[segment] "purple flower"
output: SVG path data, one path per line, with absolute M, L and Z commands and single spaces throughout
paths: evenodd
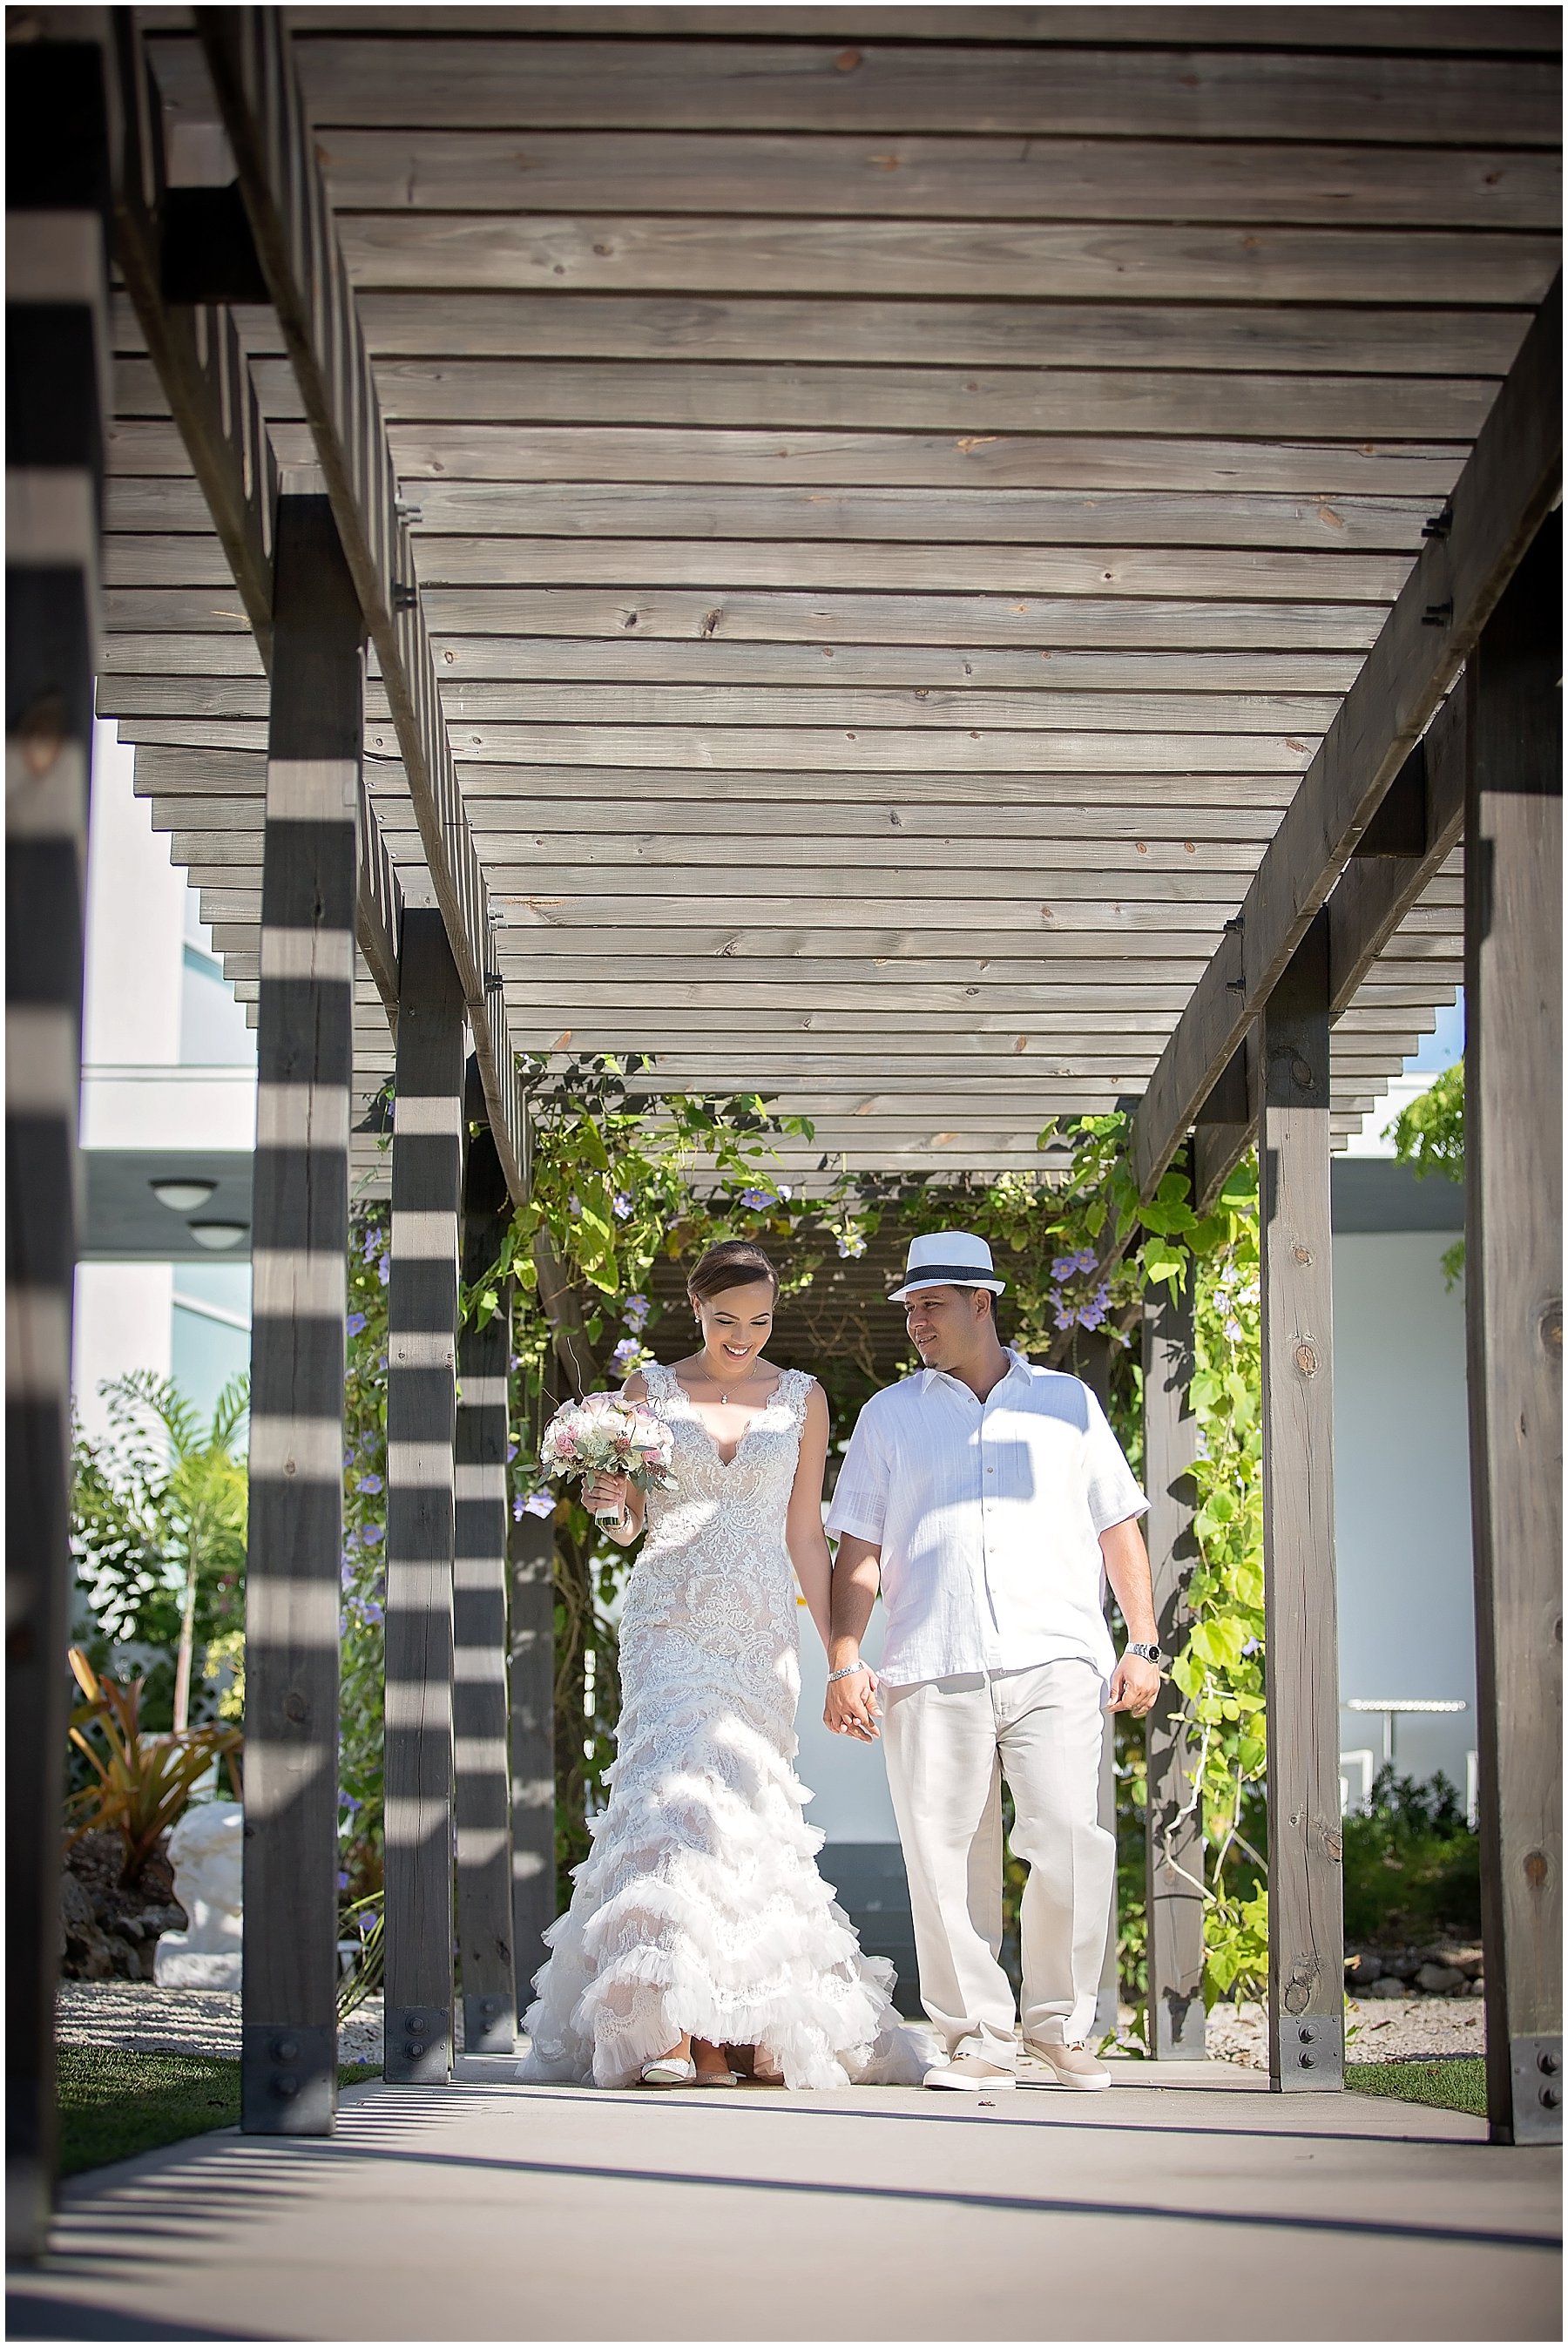
M 518 1447 L 515 1442 L 510 1442 L 507 1447 L 507 1460 L 508 1463 L 517 1459 Z
M 639 1339 L 634 1336 L 628 1336 L 620 1341 L 613 1349 L 610 1358 L 610 1366 L 623 1376 L 629 1371 L 641 1349 Z
M 367 1624 L 379 1624 L 384 1617 L 384 1608 L 381 1603 L 373 1598 L 366 1598 L 362 1604 L 363 1616 Z
M 390 1280 L 391 1262 L 390 1253 L 382 1253 L 377 1265 L 378 1278 L 383 1286 L 388 1285 Z
M 378 1544 L 383 1536 L 383 1529 L 380 1525 L 369 1524 L 364 1527 L 362 1533 L 363 1542 L 367 1545 Z
M 612 1212 L 616 1218 L 622 1221 L 629 1219 L 633 1210 L 633 1202 L 630 1194 L 623 1190 L 619 1190 L 613 1194 L 611 1202 Z
M 1249 1656 L 1261 1651 L 1261 1641 L 1254 1637 L 1244 1642 L 1241 1652 L 1244 1656 Z
M 347 1872 L 340 1871 L 336 1877 L 336 1885 L 340 1891 L 346 1891 L 349 1884 L 349 1878 Z
M 640 1334 L 646 1326 L 651 1309 L 650 1298 L 641 1294 L 633 1294 L 623 1300 L 622 1317 L 626 1328 Z
M 1085 1248 L 1077 1255 L 1076 1261 L 1078 1269 L 1086 1274 L 1094 1272 L 1097 1267 L 1098 1259 L 1092 1248 Z
M 520 1521 L 526 1511 L 526 1501 L 521 1494 L 518 1494 L 513 1498 L 512 1510 L 515 1521 Z
M 1053 1283 L 1060 1285 L 1071 1276 L 1078 1266 L 1078 1256 L 1074 1254 L 1061 1255 L 1052 1259 L 1051 1276 Z
M 359 1479 L 355 1488 L 362 1493 L 376 1494 L 382 1491 L 384 1488 L 383 1478 L 373 1472 L 367 1472 Z
M 841 1258 L 847 1259 L 858 1258 L 865 1254 L 866 1245 L 865 1238 L 857 1234 L 844 1234 L 837 1238 L 837 1251 Z
M 357 1813 L 363 1808 L 363 1803 L 345 1791 L 340 1791 L 340 1809 L 350 1814 Z
M 522 1503 L 522 1512 L 538 1518 L 547 1518 L 554 1514 L 556 1506 L 554 1495 L 546 1490 L 538 1490 L 527 1497 Z
M 366 1326 L 366 1316 L 363 1312 L 355 1311 L 348 1314 L 345 1325 L 347 1335 L 351 1337 L 359 1335 Z
M 751 1187 L 740 1193 L 738 1203 L 754 1211 L 761 1211 L 779 1202 L 777 1192 L 758 1187 Z

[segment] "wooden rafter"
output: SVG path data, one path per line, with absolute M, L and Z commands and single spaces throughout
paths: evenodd
M 1338 876 L 1393 778 L 1453 680 L 1562 485 L 1562 293 L 1556 279 L 1429 540 L 1292 803 L 1247 894 L 1236 925 L 1197 984 L 1134 1120 L 1133 1169 L 1142 1194 L 1152 1194 L 1196 1114 Z
M 503 1008 L 491 1006 L 487 892 L 442 718 L 429 639 L 413 584 L 415 568 L 370 362 L 300 94 L 282 12 L 261 8 L 197 10 L 202 48 L 234 154 L 248 217 L 381 670 L 421 840 L 459 977 L 496 1142 L 514 1197 L 523 1193 L 523 1112 Z

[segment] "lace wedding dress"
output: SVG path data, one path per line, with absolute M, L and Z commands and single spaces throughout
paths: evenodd
M 646 1540 L 629 1579 L 620 1626 L 621 1714 L 608 1808 L 592 1827 L 592 1851 L 576 1872 L 570 1906 L 545 1935 L 552 1953 L 536 1978 L 522 2078 L 624 2086 L 688 2032 L 716 2044 L 753 2045 L 792 2088 L 917 2081 L 932 2057 L 890 2006 L 891 1964 L 866 1955 L 815 1863 L 824 1836 L 803 1820 L 807 1793 L 793 1773 L 799 1686 L 797 1601 L 784 1532 L 812 1378 L 788 1370 L 726 1464 L 670 1368 L 646 1370 L 648 1403 L 671 1430 L 674 1491 L 649 1493 Z

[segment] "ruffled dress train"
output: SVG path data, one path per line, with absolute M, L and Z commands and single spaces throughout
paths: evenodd
M 649 1403 L 672 1430 L 675 1492 L 650 1494 L 648 1538 L 630 1578 L 621 1624 L 622 1711 L 606 1811 L 592 1824 L 592 1850 L 575 1874 L 571 1905 L 545 1935 L 552 1953 L 536 1979 L 522 2078 L 626 2086 L 687 2033 L 717 2044 L 752 2045 L 790 2088 L 829 2088 L 851 2083 L 917 2083 L 932 2055 L 917 2033 L 900 2023 L 891 2004 L 892 1965 L 866 1954 L 815 1862 L 825 1838 L 802 1815 L 809 1795 L 793 1771 L 799 1686 L 797 1604 L 783 1529 L 811 1379 L 789 1371 L 726 1465 L 670 1370 L 647 1371 Z

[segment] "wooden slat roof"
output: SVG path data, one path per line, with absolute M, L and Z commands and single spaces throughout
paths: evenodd
M 293 9 L 294 48 L 405 495 L 453 754 L 487 880 L 516 1047 L 656 1051 L 660 1081 L 764 1089 L 817 1122 L 816 1149 L 869 1167 L 1027 1165 L 1045 1120 L 1137 1097 L 1459 472 L 1560 260 L 1555 10 L 1388 9 Z M 256 986 L 266 682 L 240 601 L 128 304 L 118 303 L 102 706 L 137 745 L 137 773 L 242 993 Z M 1460 979 L 1461 876 L 1454 856 L 1398 930 L 1335 1033 L 1335 1122 L 1343 1134 L 1382 1091 Z M 272 313 L 237 313 L 280 461 L 309 462 L 313 445 Z M 395 860 L 423 860 L 387 704 L 373 674 L 365 704 L 371 791 Z M 171 110 L 210 114 L 204 68 L 179 11 L 145 10 L 151 56 Z M 386 1024 L 366 975 L 359 1029 L 365 1090 L 390 1066 Z

